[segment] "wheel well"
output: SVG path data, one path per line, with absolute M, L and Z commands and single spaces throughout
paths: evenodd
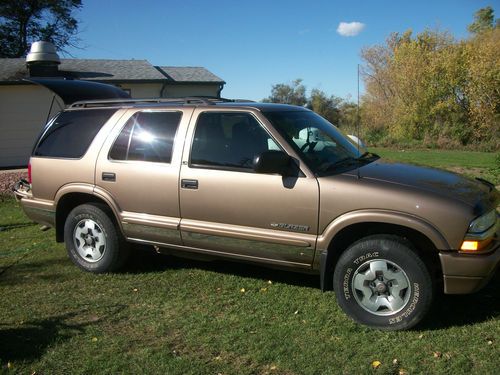
M 413 246 L 415 250 L 425 263 L 435 281 L 442 281 L 442 271 L 438 253 L 436 248 L 430 239 L 421 233 L 413 229 L 399 225 L 373 222 L 362 223 L 354 224 L 343 229 L 333 238 L 329 245 L 326 259 L 326 263 L 324 279 L 322 285 L 324 290 L 333 290 L 333 271 L 342 253 L 353 243 L 365 237 L 378 234 L 384 234 L 395 235 L 407 239 Z
M 84 193 L 69 193 L 60 198 L 58 202 L 56 212 L 56 242 L 64 242 L 64 227 L 66 219 L 69 213 L 76 207 L 83 204 L 90 203 L 96 203 L 102 206 L 107 210 L 110 217 L 112 221 L 116 224 L 116 219 L 111 209 L 107 203 L 103 200 L 93 195 Z

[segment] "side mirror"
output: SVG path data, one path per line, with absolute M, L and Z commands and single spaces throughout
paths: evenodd
M 253 168 L 255 172 L 260 173 L 275 173 L 279 174 L 283 176 L 289 173 L 290 163 L 291 159 L 289 155 L 282 151 L 277 151 L 274 150 L 270 151 L 265 151 L 255 157 L 253 161 Z

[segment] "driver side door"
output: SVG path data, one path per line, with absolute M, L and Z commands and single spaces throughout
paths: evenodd
M 252 165 L 254 157 L 264 151 L 282 149 L 259 120 L 257 114 L 235 110 L 219 110 L 202 108 L 195 110 L 194 118 L 186 139 L 191 141 L 186 144 L 182 162 L 180 191 L 181 233 L 183 244 L 197 251 L 296 267 L 310 268 L 313 260 L 318 226 L 319 191 L 316 179 L 302 175 L 287 178 L 276 174 L 259 174 L 254 172 Z

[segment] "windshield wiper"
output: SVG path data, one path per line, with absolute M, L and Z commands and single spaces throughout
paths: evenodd
M 327 162 L 321 165 L 319 168 L 320 171 L 324 172 L 338 166 L 343 165 L 347 165 L 358 162 L 358 159 L 351 157 L 348 157 L 341 159 L 334 162 Z
M 351 157 L 347 157 L 336 161 L 332 163 L 327 162 L 321 165 L 318 169 L 322 172 L 325 172 L 339 166 L 348 166 L 352 164 L 363 163 L 369 162 L 379 158 L 379 155 L 369 152 L 365 152 L 357 158 Z
M 356 158 L 356 160 L 363 160 L 375 158 L 380 158 L 380 156 L 374 153 L 367 151 L 363 153 L 363 154 Z

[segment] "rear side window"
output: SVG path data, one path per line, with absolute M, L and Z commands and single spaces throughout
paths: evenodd
M 109 158 L 113 160 L 128 160 L 170 163 L 171 161 L 174 139 L 182 114 L 181 112 L 149 112 L 139 112 L 135 114 L 129 119 L 116 140 L 109 154 Z
M 42 134 L 33 152 L 33 156 L 61 158 L 81 158 L 86 152 L 95 136 L 106 122 L 116 111 L 116 109 L 94 109 L 90 110 L 62 112 Z

